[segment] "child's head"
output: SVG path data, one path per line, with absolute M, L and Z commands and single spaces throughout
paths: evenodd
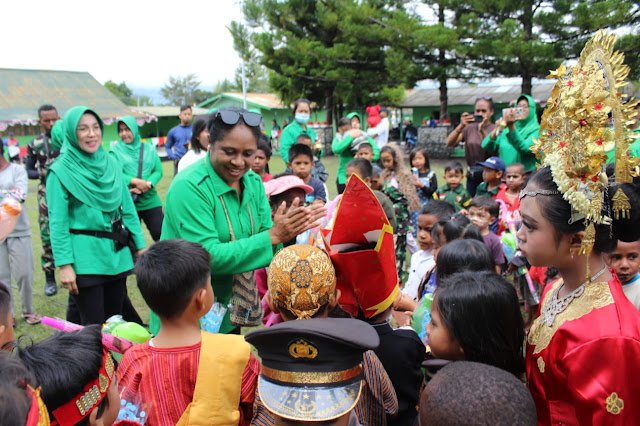
M 35 396 L 33 391 L 37 386 L 36 381 L 20 360 L 5 352 L 0 352 L 0 418 L 5 426 L 19 426 L 41 424 L 36 421 L 45 419 L 34 418 L 27 422 Z
M 362 158 L 367 160 L 368 161 L 372 161 L 374 155 L 373 148 L 371 144 L 367 142 L 364 142 L 358 146 L 358 150 L 355 155 L 354 157 L 357 158 Z
M 560 268 L 563 263 L 572 264 L 571 253 L 578 253 L 585 234 L 585 225 L 583 220 L 572 220 L 572 207 L 563 197 L 554 181 L 549 167 L 544 167 L 532 176 L 521 199 L 520 210 L 523 226 L 518 230 L 517 237 L 520 241 L 519 248 L 532 266 L 555 266 Z M 628 198 L 631 206 L 628 217 L 613 218 L 612 225 L 595 224 L 595 242 L 592 250 L 597 253 L 609 253 L 615 250 L 618 240 L 630 242 L 640 240 L 640 228 L 636 225 L 640 220 L 640 201 L 639 189 L 636 184 L 624 184 L 620 186 Z M 604 192 L 603 213 L 611 212 L 613 207 L 611 198 L 617 189 L 612 188 Z
M 343 117 L 338 120 L 337 125 L 337 129 L 340 134 L 343 135 L 350 130 L 351 130 L 351 122 L 348 117 Z
M 419 426 L 452 425 L 469 424 L 472 418 L 474 424 L 509 425 L 534 426 L 538 424 L 535 404 L 529 391 L 518 378 L 498 368 L 482 363 L 462 361 L 450 363 L 440 370 L 427 385 L 421 395 L 419 411 Z
M 485 271 L 490 272 L 495 271 L 494 260 L 490 250 L 484 243 L 474 239 L 458 239 L 445 244 L 438 252 L 437 259 L 436 282 L 441 283 L 448 277 L 458 272 L 469 271 Z
M 483 181 L 489 185 L 495 186 L 499 185 L 501 181 L 505 171 L 505 164 L 503 160 L 498 157 L 491 157 L 483 162 L 478 163 L 478 165 L 483 166 Z
M 432 237 L 434 245 L 434 257 L 437 256 L 439 249 L 444 246 L 444 245 L 457 239 L 474 239 L 483 243 L 485 242 L 479 230 L 471 221 L 468 217 L 460 213 L 457 213 L 449 219 L 442 220 L 435 225 L 432 230 Z
M 307 134 L 303 133 L 304 134 L 300 134 L 296 139 L 295 144 L 299 144 L 308 145 L 306 146 L 312 147 L 312 141 L 311 137 Z
M 371 189 L 376 190 L 378 190 L 382 188 L 383 183 L 382 176 L 381 178 L 382 171 L 378 165 L 372 164 L 371 186 Z
M 638 273 L 640 266 L 640 241 L 628 242 L 618 241 L 616 249 L 611 253 L 605 255 L 605 261 L 610 268 L 614 269 L 621 283 L 625 284 L 633 280 Z
M 290 149 L 288 153 L 289 159 L 289 167 L 293 172 L 293 174 L 303 180 L 307 180 L 314 166 L 313 152 L 310 146 L 303 144 L 294 144 Z
M 269 291 L 267 301 L 272 311 L 280 314 L 285 321 L 313 318 L 325 318 L 332 309 L 337 306 L 341 291 L 336 290 L 336 277 L 333 265 L 326 252 L 314 246 L 297 244 L 283 248 L 273 258 L 269 267 L 268 282 Z
M 409 161 L 412 167 L 417 168 L 420 172 L 424 172 L 430 170 L 430 164 L 428 156 L 426 149 L 422 148 L 417 148 L 412 150 L 409 157 Z
M 352 174 L 356 174 L 358 176 L 369 186 L 371 186 L 372 167 L 371 163 L 367 160 L 363 158 L 355 158 L 348 163 L 346 167 L 346 174 L 347 182 Z
M 431 250 L 433 247 L 433 240 L 431 234 L 433 228 L 439 221 L 451 218 L 455 213 L 455 208 L 449 203 L 442 200 L 432 200 L 423 206 L 419 214 L 418 221 L 417 239 L 421 250 Z
M 198 319 L 210 310 L 214 300 L 213 292 L 210 281 L 210 266 L 211 258 L 208 251 L 200 244 L 180 239 L 171 239 L 157 242 L 151 246 L 141 255 L 136 264 L 135 269 L 138 287 L 146 303 L 162 320 L 171 321 L 187 315 Z
M 313 192 L 313 188 L 307 185 L 298 177 L 294 175 L 287 175 L 274 179 L 273 179 L 265 183 L 265 192 L 269 199 L 272 212 L 275 213 L 283 202 L 286 204 L 285 213 L 290 209 L 296 198 L 298 198 L 300 206 L 304 205 L 305 201 L 306 195 Z
M 108 351 L 103 347 L 100 325 L 89 325 L 80 330 L 67 333 L 58 333 L 42 341 L 23 348 L 18 347 L 18 355 L 26 367 L 36 379 L 41 388 L 41 396 L 49 412 L 51 419 L 63 424 L 84 425 L 111 425 L 118 415 L 120 403 L 115 376 L 115 364 Z
M 432 352 L 435 356 L 442 359 L 475 361 L 495 366 L 511 373 L 520 378 L 524 372 L 523 344 L 524 338 L 524 324 L 515 288 L 494 272 L 472 272 L 468 271 L 454 274 L 440 282 L 434 296 L 431 314 L 432 321 L 427 326 L 428 341 Z
M 462 164 L 458 162 L 449 162 L 445 167 L 445 172 L 444 177 L 447 184 L 450 189 L 454 190 L 461 184 L 464 174 L 464 170 Z
M 385 145 L 380 151 L 380 159 L 383 167 L 388 170 L 392 171 L 396 170 L 398 163 L 398 155 L 396 151 L 393 147 L 389 145 Z
M 493 223 L 499 214 L 499 204 L 491 196 L 476 196 L 471 201 L 469 205 L 469 217 L 475 226 L 481 231 L 487 230 L 491 223 Z
M 270 159 L 272 155 L 271 149 L 267 143 L 263 141 L 259 141 L 255 153 L 254 160 L 252 164 L 251 169 L 256 173 L 260 175 L 264 172 L 266 166 Z
M 525 169 L 523 164 L 519 163 L 511 163 L 506 169 L 506 184 L 509 189 L 513 192 L 519 192 L 523 187 L 525 183 Z
M 13 321 L 13 315 L 11 307 L 11 294 L 7 287 L 0 281 L 0 350 L 7 349 L 12 349 L 9 347 L 5 348 L 5 345 L 10 346 L 14 340 Z

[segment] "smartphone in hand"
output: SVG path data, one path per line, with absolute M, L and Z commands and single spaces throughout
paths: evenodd
M 475 114 L 474 117 L 474 123 L 478 123 L 478 124 L 483 122 L 484 118 L 485 117 L 479 114 Z

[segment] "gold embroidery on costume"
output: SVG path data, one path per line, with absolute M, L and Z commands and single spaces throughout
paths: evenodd
M 544 373 L 545 369 L 545 363 L 542 357 L 538 357 L 540 358 L 537 358 L 537 364 L 538 368 L 541 373 Z
M 302 339 L 301 339 L 289 345 L 289 353 L 292 357 L 297 358 L 304 358 L 313 359 L 317 357 L 318 353 L 317 348 Z
M 607 282 L 595 282 L 586 285 L 583 295 L 574 299 L 571 303 L 564 311 L 557 314 L 553 325 L 549 327 L 544 324 L 542 316 L 536 319 L 531 327 L 527 340 L 528 344 L 535 345 L 534 353 L 539 353 L 547 347 L 557 330 L 567 321 L 571 321 L 579 318 L 589 313 L 594 309 L 598 309 L 614 303 L 613 297 Z M 557 287 L 563 284 L 563 280 L 559 280 L 547 294 L 544 299 L 541 311 L 543 311 L 551 295 Z
M 617 393 L 613 392 L 606 400 L 606 408 L 608 412 L 615 415 L 619 414 L 624 408 L 624 401 L 618 397 Z
M 615 219 L 617 220 L 621 217 L 624 219 L 630 219 L 630 214 L 631 206 L 628 198 L 620 187 L 616 192 L 612 198 L 613 204 L 612 208 L 613 210 Z

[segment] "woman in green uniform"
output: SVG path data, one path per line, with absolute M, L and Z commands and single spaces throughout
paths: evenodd
M 153 145 L 142 143 L 139 133 L 139 129 L 135 118 L 131 116 L 124 116 L 117 123 L 120 140 L 111 149 L 110 153 L 115 156 L 122 168 L 125 183 L 129 186 L 139 218 L 144 221 L 154 242 L 160 239 L 163 217 L 162 202 L 156 191 L 156 187 L 163 175 L 161 161 Z M 141 165 L 140 176 L 138 176 Z
M 144 248 L 145 243 L 136 210 L 118 164 L 102 147 L 103 122 L 94 111 L 84 106 L 75 106 L 64 115 L 65 144 L 62 153 L 50 167 L 47 181 L 51 242 L 56 266 L 60 269 L 60 279 L 62 286 L 68 289 L 79 311 L 82 324 L 101 324 L 112 315 L 121 314 L 126 296 L 126 279 L 133 269 L 132 250 L 138 251 Z
M 316 136 L 314 130 L 307 125 L 310 118 L 311 109 L 309 100 L 301 98 L 295 101 L 293 111 L 294 121 L 283 129 L 280 136 L 280 151 L 285 164 L 289 163 L 288 153 L 291 146 L 295 144 L 298 136 L 305 133 L 311 137 L 312 145 L 315 144 Z
M 278 245 L 317 225 L 316 221 L 325 214 L 324 206 L 316 204 L 308 207 L 303 206 L 304 200 L 295 201 L 289 210 L 285 212 L 286 203 L 281 204 L 273 217 L 261 178 L 251 170 L 260 132 L 261 115 L 238 108 L 226 108 L 215 113 L 209 121 L 210 145 L 207 161 L 198 163 L 179 173 L 173 181 L 166 197 L 166 217 L 163 225 L 162 239 L 180 238 L 202 244 L 212 256 L 211 267 L 211 280 L 216 301 L 226 306 L 231 299 L 234 282 L 234 275 L 247 273 L 268 266 Z M 232 325 L 228 311 L 220 328 L 221 333 L 239 332 L 239 328 Z M 154 334 L 160 328 L 157 318 L 152 312 L 150 328 Z

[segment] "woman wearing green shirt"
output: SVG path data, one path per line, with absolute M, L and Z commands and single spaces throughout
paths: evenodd
M 60 279 L 62 286 L 68 289 L 79 311 L 82 324 L 101 324 L 112 315 L 121 314 L 126 296 L 126 279 L 133 267 L 132 252 L 127 246 L 126 235 L 123 242 L 121 229 L 125 229 L 131 234 L 133 249 L 139 251 L 144 248 L 145 244 L 136 210 L 118 164 L 102 147 L 103 122 L 93 110 L 83 106 L 76 106 L 67 111 L 63 119 L 65 139 L 61 154 L 51 166 L 47 178 L 47 197 L 49 212 L 51 242 L 55 264 L 60 270 Z
M 144 221 L 154 241 L 160 240 L 163 217 L 162 202 L 156 191 L 156 187 L 163 174 L 161 161 L 153 145 L 142 143 L 139 133 L 139 129 L 135 118 L 131 116 L 124 116 L 117 123 L 120 140 L 112 147 L 110 152 L 118 161 L 122 168 L 125 184 L 129 184 L 129 191 L 133 194 L 135 206 L 140 220 Z M 139 163 L 142 154 L 142 163 L 141 178 L 138 177 Z
M 298 136 L 302 134 L 306 134 L 310 136 L 312 141 L 312 145 L 315 144 L 316 138 L 316 134 L 307 124 L 310 118 L 311 109 L 309 100 L 301 98 L 295 101 L 293 111 L 294 117 L 294 121 L 283 129 L 280 136 L 280 147 L 281 155 L 286 164 L 289 163 L 288 153 L 291 146 L 295 144 Z
M 276 246 L 317 225 L 316 221 L 324 215 L 326 209 L 321 205 L 303 206 L 304 200 L 297 200 L 285 214 L 286 203 L 280 205 L 272 220 L 271 211 L 261 178 L 251 170 L 260 134 L 261 115 L 233 107 L 219 110 L 209 121 L 210 144 L 208 156 L 178 174 L 172 183 L 166 198 L 166 215 L 162 231 L 162 239 L 180 238 L 201 244 L 212 254 L 211 269 L 211 281 L 216 301 L 226 306 L 231 299 L 234 275 L 266 267 L 271 261 Z M 240 331 L 231 324 L 228 311 L 220 328 L 221 334 Z M 154 334 L 160 327 L 157 317 L 152 313 L 150 328 Z
M 503 117 L 498 120 L 494 129 L 482 142 L 482 149 L 489 151 L 497 151 L 500 158 L 504 161 L 507 166 L 514 163 L 521 163 L 525 166 L 525 170 L 535 170 L 536 166 L 536 159 L 530 148 L 538 137 L 539 129 L 540 128 L 536 112 L 536 105 L 534 99 L 528 95 L 522 93 L 517 100 L 517 107 L 522 109 L 522 118 L 516 116 L 515 109 L 506 109 Z

